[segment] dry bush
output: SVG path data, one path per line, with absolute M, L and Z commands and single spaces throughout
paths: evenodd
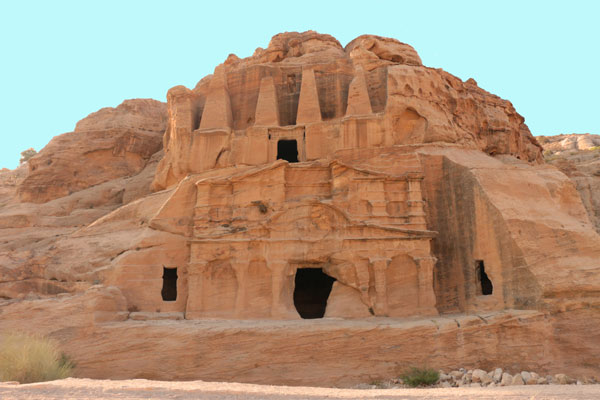
M 19 163 L 22 164 L 30 159 L 37 154 L 36 150 L 32 148 L 30 148 L 21 152 L 21 157 Z
M 5 333 L 0 336 L 0 381 L 17 381 L 21 383 L 28 383 L 46 381 L 69 377 L 74 367 L 73 363 L 66 354 L 61 353 L 56 342 L 48 338 L 22 333 Z
M 412 367 L 399 377 L 402 379 L 403 383 L 411 387 L 425 386 L 429 386 L 433 385 L 437 383 L 440 377 L 439 372 L 433 369 L 429 368 L 422 368 Z

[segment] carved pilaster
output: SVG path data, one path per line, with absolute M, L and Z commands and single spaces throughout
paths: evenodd
M 369 295 L 370 280 L 369 267 L 369 259 L 359 259 L 354 265 L 356 273 L 357 281 L 357 285 L 360 292 L 361 300 L 369 309 L 373 314 L 374 310 L 373 307 L 373 302 Z
M 292 291 L 290 285 L 293 274 L 287 261 L 279 260 L 272 260 L 267 262 L 267 266 L 271 270 L 272 282 L 272 293 L 271 316 L 273 318 L 291 318 L 295 313 L 290 309 L 289 304 L 291 299 Z
M 188 283 L 188 293 L 185 313 L 186 319 L 190 319 L 200 317 L 203 311 L 203 303 L 202 298 L 204 277 L 208 268 L 208 262 L 203 260 L 201 261 L 197 261 L 189 264 L 188 269 L 188 275 L 187 279 Z
M 248 267 L 248 260 L 232 259 L 231 258 L 230 263 L 236 275 L 237 287 L 235 306 L 235 315 L 238 319 L 243 313 L 245 308 L 246 302 L 246 285 L 247 279 L 246 279 Z
M 392 259 L 387 258 L 370 258 L 369 261 L 374 273 L 375 281 L 375 289 L 376 295 L 374 307 L 375 315 L 380 316 L 386 316 L 388 313 L 387 292 L 386 271 Z
M 422 258 L 416 258 L 418 273 L 418 303 L 419 309 L 432 314 L 437 314 L 437 311 L 435 307 L 436 299 L 433 284 L 433 272 L 434 266 L 437 260 L 435 257 L 424 257 Z

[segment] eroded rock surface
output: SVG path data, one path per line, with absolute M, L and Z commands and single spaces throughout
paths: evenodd
M 537 137 L 544 147 L 544 154 L 546 162 L 557 167 L 574 182 L 591 219 L 595 226 L 597 231 L 600 232 L 600 135 L 584 134 L 566 134 L 568 135 L 543 136 Z
M 103 108 L 77 123 L 75 131 L 57 136 L 34 157 L 28 161 L 29 174 L 18 189 L 19 198 L 22 202 L 43 203 L 114 179 L 136 175 L 145 167 L 152 155 L 161 149 L 161 143 L 166 121 L 166 109 L 164 103 L 149 99 L 127 100 L 115 108 Z
M 127 100 L 117 108 L 105 108 L 79 122 L 76 131 L 55 137 L 39 154 L 13 171 L 0 171 L 0 297 L 9 298 L 22 297 L 31 292 L 47 295 L 83 290 L 98 280 L 94 269 L 106 266 L 106 261 L 122 250 L 120 241 L 108 240 L 104 245 L 91 240 L 72 239 L 76 232 L 117 208 L 149 194 L 157 163 L 162 156 L 161 142 L 166 120 L 166 104 L 153 100 Z

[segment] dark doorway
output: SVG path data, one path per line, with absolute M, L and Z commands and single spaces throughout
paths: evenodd
M 481 286 L 481 295 L 491 295 L 493 291 L 493 285 L 491 281 L 485 271 L 485 268 L 483 260 L 476 260 L 476 267 L 477 277 L 479 282 Z
M 291 163 L 298 162 L 298 155 L 297 140 L 279 140 L 277 144 L 277 159 L 283 159 Z
M 310 319 L 321 318 L 324 316 L 328 298 L 332 288 L 333 283 L 336 279 L 324 274 L 322 268 L 300 268 L 296 270 L 294 295 L 293 297 L 295 307 L 302 319 Z
M 177 272 L 177 268 L 169 268 L 163 267 L 163 285 L 161 293 L 163 301 L 176 301 L 177 295 L 177 278 L 178 280 Z

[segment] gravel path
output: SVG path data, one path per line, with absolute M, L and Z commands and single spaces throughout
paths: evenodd
M 352 399 L 481 399 L 524 399 L 531 400 L 554 399 L 595 400 L 600 399 L 600 385 L 564 385 L 522 386 L 482 388 L 390 389 L 342 389 L 307 387 L 295 387 L 195 381 L 191 382 L 171 382 L 140 380 L 129 380 L 117 381 L 68 378 L 64 380 L 42 383 L 22 385 L 0 384 L 0 400 L 22 399 L 51 400 L 58 399 L 170 399 L 184 400 L 193 399 L 222 400 L 247 399 L 251 400 Z

